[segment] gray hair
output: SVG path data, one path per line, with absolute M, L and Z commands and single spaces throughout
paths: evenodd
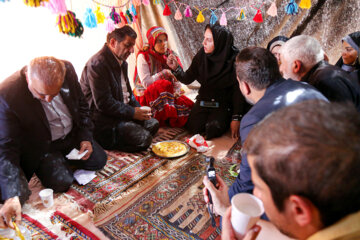
M 320 61 L 324 60 L 324 52 L 318 40 L 310 36 L 304 35 L 300 35 L 295 37 L 294 37 L 287 41 L 282 47 L 280 51 L 281 54 L 287 61 L 292 62 L 296 60 L 301 61 L 305 68 L 311 68 L 315 65 Z

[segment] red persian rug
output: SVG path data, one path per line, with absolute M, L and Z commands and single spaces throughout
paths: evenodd
M 84 186 L 76 184 L 73 184 L 67 194 L 73 196 L 75 201 L 82 207 L 84 211 L 94 209 L 95 204 L 104 203 L 109 203 L 114 199 L 118 198 L 124 191 L 145 177 L 165 163 L 168 159 L 159 158 L 155 156 L 149 150 L 138 153 L 127 153 L 116 151 L 107 151 L 108 159 L 106 166 L 102 170 L 97 172 L 97 177 Z M 161 128 L 153 140 L 155 142 L 180 138 L 186 134 L 185 130 L 178 128 Z
M 98 206 L 94 209 L 95 215 L 95 224 L 109 239 L 174 239 L 178 240 L 183 239 L 220 239 L 219 218 L 216 219 L 217 223 L 217 227 L 212 227 L 210 218 L 207 210 L 207 206 L 203 200 L 203 196 L 202 191 L 203 187 L 202 180 L 206 172 L 207 164 L 203 155 L 196 153 L 193 149 L 189 154 L 179 159 L 170 160 L 165 164 L 127 191 L 127 194 L 122 196 L 118 199 L 106 205 Z M 229 162 L 224 163 L 216 161 L 215 166 L 217 173 L 229 184 L 234 181 L 234 178 L 230 177 L 228 172 Z

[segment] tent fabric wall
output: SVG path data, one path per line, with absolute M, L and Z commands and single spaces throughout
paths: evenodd
M 227 9 L 231 7 L 245 7 L 245 12 L 247 19 L 240 21 L 236 19 L 240 11 L 231 10 L 226 13 L 228 26 L 227 26 L 234 35 L 235 39 L 235 45 L 240 49 L 249 46 L 259 46 L 266 47 L 267 43 L 274 37 L 278 35 L 284 35 L 289 37 L 301 34 L 311 35 L 318 39 L 321 43 L 330 60 L 330 63 L 335 63 L 341 54 L 341 38 L 352 32 L 360 30 L 360 1 L 356 0 L 312 0 L 312 9 L 299 9 L 298 15 L 286 15 L 284 8 L 290 2 L 287 0 L 275 0 L 278 10 L 278 16 L 272 17 L 266 14 L 267 9 L 271 6 L 272 1 L 265 1 L 231 0 L 227 1 L 221 0 L 190 0 L 188 1 L 180 1 L 191 6 L 199 6 L 199 9 L 210 7 L 215 7 L 224 2 L 221 8 Z M 190 65 L 191 60 L 202 45 L 203 35 L 204 29 L 210 18 L 210 13 L 207 9 L 203 13 L 205 17 L 205 22 L 201 23 L 196 22 L 196 18 L 198 11 L 192 8 L 193 14 L 193 18 L 187 18 L 183 16 L 183 20 L 179 21 L 174 19 L 174 15 L 176 8 L 174 4 L 169 4 L 171 10 L 173 14 L 168 17 L 162 15 L 164 5 L 159 4 L 157 5 L 150 4 L 147 6 L 141 5 L 141 25 L 143 34 L 146 34 L 146 30 L 155 25 L 163 26 L 169 32 L 169 45 L 178 52 L 186 69 Z M 264 23 L 257 23 L 252 20 L 257 10 L 250 6 L 258 8 L 264 3 L 261 9 Z M 221 12 L 218 10 L 216 13 L 220 20 Z M 180 10 L 183 14 L 185 7 L 181 5 Z M 299 4 L 301 0 L 295 0 Z

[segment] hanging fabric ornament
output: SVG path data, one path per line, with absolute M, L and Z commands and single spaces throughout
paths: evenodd
M 79 19 L 76 19 L 76 15 L 71 11 L 67 11 L 67 13 L 65 16 L 59 15 L 57 19 L 57 24 L 59 28 L 59 31 L 70 36 L 79 37 L 82 35 L 84 30 L 82 24 Z
M 32 7 L 37 7 L 41 6 L 41 3 L 49 1 L 47 0 L 24 0 L 24 2 L 27 6 Z
M 121 22 L 120 23 L 120 27 L 124 26 L 124 25 L 128 24 L 127 18 L 126 17 L 122 11 L 120 13 Z
M 192 13 L 191 9 L 189 5 L 188 4 L 184 12 L 185 17 L 192 17 Z
M 120 23 L 120 18 L 119 14 L 115 11 L 115 8 L 113 7 L 109 15 L 114 22 L 114 24 L 116 24 Z
M 145 5 L 149 5 L 150 3 L 150 1 L 148 0 L 142 0 L 142 3 Z
M 214 25 L 218 20 L 218 18 L 216 14 L 215 15 L 216 10 L 214 10 L 214 11 L 210 9 L 211 13 L 210 21 L 210 25 Z
M 174 17 L 176 21 L 177 20 L 179 20 L 177 21 L 182 20 L 183 17 L 181 12 L 180 11 L 178 7 L 177 9 Z
M 294 0 L 290 0 L 290 2 L 285 6 L 285 10 L 288 15 L 296 15 L 298 12 L 298 7 L 295 1 Z
M 95 28 L 97 25 L 96 17 L 91 8 L 87 8 L 84 16 L 84 20 L 85 26 L 91 28 Z
M 253 21 L 257 22 L 258 23 L 262 23 L 263 21 L 263 19 L 262 14 L 260 9 L 258 9 L 256 14 L 253 19 Z
M 106 19 L 105 28 L 108 33 L 114 31 L 112 30 L 116 30 L 115 29 L 114 21 L 112 20 L 110 16 L 106 17 Z
M 153 4 L 156 5 L 156 4 L 160 4 L 160 0 L 153 0 Z
M 57 14 L 66 15 L 67 13 L 67 8 L 65 2 L 65 0 L 49 0 L 48 2 L 44 2 L 44 6 L 48 8 L 53 14 Z
M 277 3 L 273 2 L 272 3 L 268 10 L 267 9 L 267 14 L 273 17 L 277 16 L 277 9 L 276 4 Z
M 104 13 L 102 11 L 101 13 L 100 6 L 97 6 L 96 10 L 94 11 L 96 18 L 98 24 L 103 23 L 104 23 L 105 17 Z
M 202 13 L 205 9 L 200 10 L 200 9 L 194 6 L 195 9 L 199 11 L 199 13 L 196 19 L 197 22 L 200 23 L 201 23 L 205 21 L 205 18 Z
M 130 8 L 131 12 L 132 15 L 135 16 L 137 15 L 136 9 L 134 5 L 132 4 Z
M 246 18 L 245 12 L 244 9 L 241 9 L 241 10 L 238 17 L 237 16 L 237 20 L 242 21 L 240 20 L 245 20 Z
M 133 0 L 133 4 L 136 6 L 140 6 L 141 4 L 141 0 Z
M 220 25 L 225 26 L 227 25 L 227 21 L 226 14 L 227 13 L 223 12 L 220 19 Z
M 168 5 L 169 4 L 165 4 L 165 7 L 163 13 L 164 16 L 170 16 L 172 13 Z
M 301 0 L 300 4 L 299 5 L 300 8 L 305 9 L 310 9 L 311 7 L 311 0 Z
M 130 24 L 133 22 L 133 17 L 130 12 L 131 11 L 127 10 L 126 11 L 125 15 L 126 14 L 125 16 L 129 25 Z

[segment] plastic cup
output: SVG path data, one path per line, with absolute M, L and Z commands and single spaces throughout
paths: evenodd
M 53 200 L 53 190 L 49 188 L 45 189 L 44 189 L 39 192 L 39 195 L 42 201 L 43 205 L 47 208 L 48 208 L 52 207 L 54 203 Z
M 245 193 L 239 193 L 234 196 L 231 200 L 232 209 L 231 212 L 231 221 L 235 234 L 238 239 L 242 239 L 248 230 L 253 227 L 260 217 L 264 212 L 263 202 L 255 196 L 251 194 Z

